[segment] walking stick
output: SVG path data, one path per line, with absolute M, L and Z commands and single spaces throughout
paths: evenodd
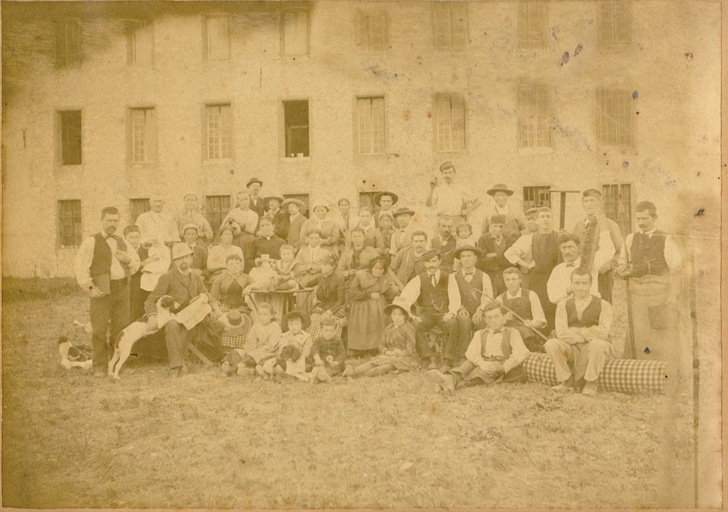
M 523 326 L 529 329 L 545 341 L 548 341 L 548 338 L 534 328 L 525 325 L 525 320 L 512 310 L 497 300 L 485 294 L 480 290 L 474 288 L 472 291 L 474 298 L 475 296 L 475 292 L 479 292 L 480 294 L 485 296 L 486 298 L 495 303 L 510 313 L 518 320 L 523 324 Z
M 631 303 L 630 282 L 631 278 L 626 278 L 626 301 L 628 312 L 628 323 L 630 347 L 631 355 L 633 359 L 636 359 L 636 349 L 634 333 L 633 322 L 633 318 L 632 314 Z

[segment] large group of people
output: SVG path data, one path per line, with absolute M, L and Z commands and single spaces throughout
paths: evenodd
M 440 167 L 440 178 L 432 181 L 425 203 L 431 216 L 418 220 L 414 210 L 400 204 L 396 192 L 381 192 L 374 197 L 373 206 L 360 206 L 355 216 L 349 200 L 312 201 L 310 208 L 299 199 L 262 195 L 263 183 L 255 177 L 235 197 L 235 204 L 215 232 L 200 211 L 196 193 L 184 194 L 182 212 L 175 216 L 166 213 L 164 196 L 150 196 L 150 208 L 119 234 L 120 212 L 113 206 L 101 210 L 101 231 L 83 241 L 75 261 L 77 283 L 90 297 L 94 375 L 105 376 L 109 355 L 108 340 L 130 323 L 143 320 L 165 348 L 170 369 L 184 375 L 188 348 L 191 343 L 228 375 L 246 374 L 324 383 L 339 375 L 352 378 L 421 369 L 445 392 L 476 384 L 523 380 L 523 363 L 530 352 L 542 352 L 551 357 L 559 383 L 557 389 L 579 389 L 593 395 L 605 360 L 615 355 L 610 340 L 614 276 L 635 280 L 648 276 L 665 279 L 682 265 L 680 251 L 672 237 L 656 229 L 657 211 L 652 202 L 638 202 L 634 215 L 638 230 L 624 238 L 617 224 L 605 216 L 601 192 L 590 188 L 582 193 L 584 216 L 570 231 L 556 231 L 552 210 L 545 205 L 523 211 L 509 200 L 514 191 L 502 182 L 489 189 L 490 203 L 478 199 L 465 184 L 457 183 L 455 166 L 448 161 Z M 157 326 L 157 305 L 163 296 L 172 296 L 177 313 L 200 301 L 210 306 L 209 313 L 192 325 L 173 319 Z

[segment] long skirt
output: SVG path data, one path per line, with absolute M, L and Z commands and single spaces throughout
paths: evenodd
M 386 316 L 384 312 L 384 301 L 381 299 L 372 299 L 371 298 L 361 301 L 354 301 L 351 305 L 349 320 L 348 335 L 348 350 L 370 350 L 377 349 L 384 335 Z

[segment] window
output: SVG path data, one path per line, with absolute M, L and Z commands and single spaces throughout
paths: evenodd
M 459 151 L 465 149 L 465 103 L 463 97 L 459 95 L 439 94 L 435 96 L 435 114 L 433 117 L 435 124 L 435 138 L 437 151 L 448 152 Z
M 210 16 L 203 18 L 203 45 L 205 56 L 207 60 L 230 60 L 230 20 L 228 16 Z
M 307 11 L 298 10 L 284 12 L 282 18 L 282 36 L 282 54 L 290 56 L 301 55 L 307 54 L 309 50 L 309 14 Z
M 128 63 L 132 65 L 152 66 L 154 59 L 154 49 L 153 26 L 151 22 L 141 21 L 135 21 L 130 24 L 127 40 L 127 51 Z
M 380 191 L 368 191 L 366 192 L 359 192 L 359 208 L 364 207 L 369 207 L 375 210 L 376 206 L 374 202 L 374 198 Z
M 599 142 L 604 145 L 626 147 L 632 146 L 633 140 L 631 107 L 632 97 L 630 92 L 626 90 L 599 89 L 597 93 L 598 98 L 597 127 L 597 137 Z
M 81 26 L 79 20 L 68 20 L 61 22 L 57 25 L 56 44 L 57 55 L 56 62 L 58 67 L 69 67 L 81 65 L 82 59 L 81 34 Z
M 376 13 L 359 11 L 357 17 L 357 45 L 368 50 L 379 51 L 383 50 L 386 46 L 388 38 L 387 29 L 387 18 L 385 13 Z
M 523 210 L 526 211 L 531 208 L 544 206 L 549 207 L 551 206 L 550 195 L 549 191 L 551 187 L 549 186 L 530 186 L 526 187 L 523 187 Z
M 363 155 L 380 154 L 385 154 L 385 126 L 384 97 L 359 97 L 357 100 L 357 118 L 358 152 Z
M 231 105 L 229 104 L 209 104 L 205 106 L 203 142 L 203 154 L 205 160 L 213 160 L 228 159 L 232 158 L 232 118 Z
M 59 130 L 60 148 L 60 161 L 61 165 L 82 165 L 82 115 L 80 110 L 73 110 L 71 111 L 60 111 L 58 114 Z
M 438 48 L 445 48 L 458 49 L 465 48 L 467 43 L 467 2 L 433 2 L 434 46 Z
M 130 200 L 130 225 L 136 224 L 137 219 L 141 214 L 146 212 L 150 210 L 149 198 L 134 198 Z
M 599 46 L 606 47 L 623 45 L 631 42 L 631 17 L 629 0 L 602 0 L 599 4 L 599 8 L 597 30 L 597 41 Z
M 603 190 L 604 208 L 606 216 L 618 224 L 623 235 L 632 232 L 631 221 L 631 184 L 610 184 L 608 185 L 603 185 Z
M 291 158 L 303 156 L 304 157 L 310 156 L 309 132 L 309 111 L 308 100 L 297 100 L 295 101 L 284 101 L 285 152 L 285 156 Z
M 155 161 L 157 153 L 156 148 L 157 144 L 156 135 L 156 120 L 155 109 L 151 107 L 133 108 L 129 110 L 129 132 L 130 154 L 131 162 L 136 164 L 143 163 L 149 163 Z
M 550 108 L 549 91 L 546 86 L 531 84 L 520 84 L 517 90 L 518 134 L 518 148 L 551 147 L 551 132 L 549 124 Z
M 227 195 L 220 195 L 214 196 L 206 196 L 206 217 L 214 233 L 217 233 L 225 217 L 231 209 L 231 196 Z
M 530 2 L 518 2 L 517 29 L 517 41 L 519 50 L 531 50 L 544 48 L 547 39 L 546 32 L 547 22 L 546 5 L 542 3 Z
M 306 206 L 306 210 L 300 213 L 308 217 L 309 213 L 308 206 L 309 208 L 309 194 L 283 194 L 284 199 L 297 199 L 303 202 Z
M 58 235 L 59 245 L 62 248 L 76 248 L 80 246 L 82 239 L 81 204 L 81 200 L 58 200 L 58 221 L 59 231 Z

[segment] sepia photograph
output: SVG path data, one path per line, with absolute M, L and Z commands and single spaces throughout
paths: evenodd
M 707 509 L 723 507 L 721 298 L 722 236 L 722 79 L 723 5 L 713 0 L 590 0 L 2 1 L 2 507 L 29 509 L 321 509 L 444 508 Z

